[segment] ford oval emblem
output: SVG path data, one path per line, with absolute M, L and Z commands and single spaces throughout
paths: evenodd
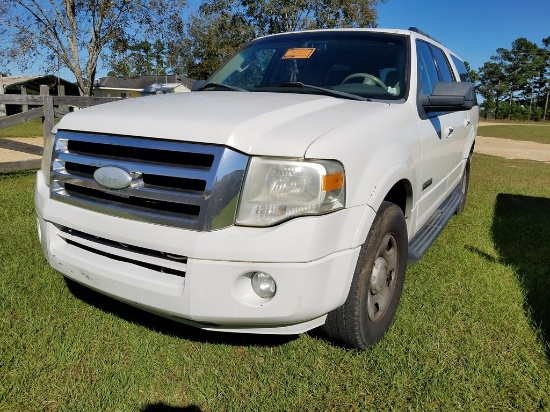
M 132 180 L 131 174 L 125 170 L 118 167 L 110 166 L 106 166 L 98 168 L 95 172 L 93 176 L 97 183 L 106 188 L 113 189 L 121 189 L 125 188 L 129 186 Z

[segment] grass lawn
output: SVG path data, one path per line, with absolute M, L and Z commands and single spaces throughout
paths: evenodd
M 550 144 L 550 125 L 545 124 L 535 125 L 528 124 L 522 125 L 497 125 L 479 126 L 477 135 L 491 137 L 498 137 L 515 140 L 528 141 Z
M 4 129 L 0 129 L 0 138 L 7 137 L 7 138 L 18 137 L 38 137 L 42 136 L 42 121 L 39 117 L 39 119 L 35 119 L 13 126 Z
M 66 281 L 46 263 L 37 240 L 33 203 L 34 173 L 0 174 L 0 411 L 58 410 L 75 411 L 155 411 L 162 407 L 182 408 L 161 410 L 220 411 L 338 410 L 531 411 L 550 410 L 550 213 L 550 167 L 543 163 L 503 159 L 475 154 L 469 196 L 464 215 L 455 216 L 421 262 L 409 267 L 402 302 L 391 330 L 381 342 L 364 352 L 344 349 L 329 343 L 318 331 L 294 337 L 278 337 L 208 333 L 162 319 L 117 302 Z

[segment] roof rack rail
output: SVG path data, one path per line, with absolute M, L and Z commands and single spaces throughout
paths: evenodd
M 440 43 L 439 41 L 431 36 L 425 32 L 421 30 L 416 27 L 412 26 L 411 28 L 410 26 L 408 30 L 412 31 L 424 36 L 437 42 Z

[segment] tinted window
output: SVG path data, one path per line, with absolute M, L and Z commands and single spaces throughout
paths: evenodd
M 438 66 L 441 77 L 441 81 L 446 82 L 450 82 L 454 81 L 454 77 L 449 66 L 448 60 L 442 50 L 432 45 L 432 51 Z
M 459 74 L 460 80 L 463 82 L 471 82 L 471 79 L 468 71 L 463 61 L 452 55 L 451 54 L 452 59 Z
M 421 88 L 421 94 L 426 95 L 430 95 L 432 92 L 434 87 L 440 80 L 434 60 L 428 44 L 422 41 L 417 41 L 417 51 L 418 71 L 420 76 Z

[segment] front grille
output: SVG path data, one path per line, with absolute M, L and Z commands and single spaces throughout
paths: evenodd
M 222 146 L 198 144 L 175 141 L 74 132 L 61 130 L 57 132 L 52 161 L 51 195 L 54 199 L 101 213 L 140 221 L 201 231 L 219 229 L 233 224 L 248 157 L 231 149 Z M 112 189 L 99 184 L 94 178 L 94 173 L 100 168 L 109 166 L 124 170 L 133 180 L 123 189 Z

